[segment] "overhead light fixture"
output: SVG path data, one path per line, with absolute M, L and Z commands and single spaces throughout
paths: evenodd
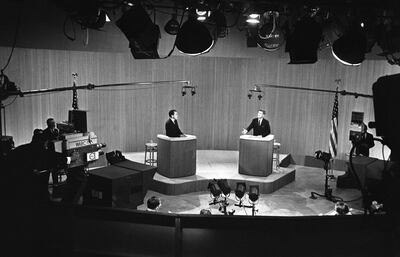
M 227 23 L 226 18 L 224 14 L 220 9 L 217 9 L 212 12 L 212 13 L 209 20 L 214 26 L 214 33 L 216 37 L 220 38 L 224 38 L 228 34 Z
M 206 53 L 213 47 L 214 41 L 209 31 L 205 25 L 197 20 L 191 16 L 182 26 L 179 31 L 176 37 L 176 46 L 179 51 L 185 54 L 189 55 L 194 56 Z
M 196 6 L 195 10 L 196 12 L 198 22 L 199 21 L 204 21 L 209 17 L 210 17 L 211 12 L 209 6 L 202 0 L 200 0 Z
M 171 35 L 177 35 L 179 30 L 179 22 L 177 20 L 177 13 L 173 14 L 171 18 L 166 24 L 164 28 L 165 32 Z
M 78 5 L 71 3 L 67 1 L 60 6 L 65 9 L 69 14 L 72 20 L 76 22 L 82 26 L 82 28 L 86 28 L 98 30 L 102 28 L 105 25 L 107 18 L 106 12 L 102 9 L 99 1 L 96 0 L 84 1 Z
M 132 54 L 135 59 L 155 59 L 159 58 L 158 51 L 157 52 L 160 35 L 160 31 L 158 26 L 153 23 L 145 9 L 139 4 L 133 6 L 128 10 L 124 12 L 120 19 L 116 20 L 116 24 L 119 28 L 125 35 L 129 41 L 129 45 Z
M 293 32 L 289 35 L 286 43 L 286 47 L 285 51 L 289 52 L 290 58 L 289 64 L 309 64 L 317 62 L 318 58 L 318 51 L 320 42 L 322 38 L 322 28 L 320 24 L 312 17 L 306 16 L 301 19 L 295 23 Z
M 367 39 L 362 26 L 358 23 L 356 24 L 352 24 L 340 38 L 333 42 L 332 47 L 332 55 L 339 61 L 343 64 L 351 66 L 359 66 L 364 61 L 365 57 L 366 50 L 367 44 Z
M 260 23 L 260 14 L 256 13 L 249 13 L 247 17 L 246 22 L 251 25 L 255 25 Z
M 198 11 L 196 8 L 197 20 L 201 22 L 205 21 L 209 16 L 210 18 L 210 13 L 212 12 L 208 11 Z
M 105 15 L 105 21 L 107 22 L 111 22 L 111 20 L 107 14 L 106 12 Z
M 257 41 L 258 46 L 268 51 L 274 51 L 278 49 L 281 44 L 283 36 L 278 24 L 279 13 L 275 11 L 270 11 L 263 14 L 262 24 L 258 30 Z

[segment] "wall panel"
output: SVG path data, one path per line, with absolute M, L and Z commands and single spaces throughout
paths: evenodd
M 156 139 L 156 134 L 165 133 L 164 124 L 168 117 L 168 110 L 177 109 L 180 115 L 180 126 L 185 133 L 198 135 L 198 149 L 238 149 L 238 137 L 243 127 L 247 126 L 259 108 L 266 109 L 273 133 L 282 145 L 282 152 L 297 154 L 312 154 L 317 150 L 327 151 L 330 124 L 334 95 L 325 93 L 283 89 L 265 88 L 263 98 L 260 102 L 255 95 L 250 100 L 247 96 L 248 90 L 256 83 L 266 83 L 283 86 L 292 86 L 335 90 L 335 79 L 342 79 L 339 90 L 354 91 L 360 93 L 372 94 L 371 87 L 378 77 L 400 72 L 399 66 L 391 66 L 385 61 L 372 60 L 366 61 L 359 67 L 346 67 L 330 60 L 320 60 L 316 64 L 304 65 L 288 65 L 286 59 L 276 58 L 262 59 L 207 57 L 173 57 L 163 60 L 135 60 L 129 55 L 123 53 L 44 50 L 17 48 L 6 73 L 23 91 L 42 88 L 66 87 L 72 85 L 72 72 L 79 72 L 78 85 L 152 81 L 177 80 L 189 80 L 197 87 L 196 95 L 192 96 L 189 91 L 184 98 L 181 94 L 181 84 L 176 83 L 151 86 L 129 86 L 78 91 L 80 109 L 88 110 L 88 128 L 97 134 L 101 141 L 108 145 L 108 150 L 143 151 L 145 142 Z M 72 103 L 72 92 L 61 92 L 52 94 L 34 95 L 16 99 L 14 103 L 6 107 L 7 134 L 13 136 L 16 145 L 29 142 L 34 128 L 45 127 L 45 119 L 50 116 L 60 120 L 65 120 Z M 372 99 L 339 96 L 339 146 L 340 158 L 344 159 L 351 146 L 348 139 L 351 111 L 364 111 L 366 123 L 374 119 Z M 0 48 L 0 63 L 6 63 L 10 48 Z M 373 151 L 376 156 L 380 156 L 380 147 L 376 146 Z M 5 106 L 14 99 L 10 97 L 4 101 Z

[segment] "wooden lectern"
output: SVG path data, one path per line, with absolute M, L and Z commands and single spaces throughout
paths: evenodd
M 265 137 L 246 135 L 240 136 L 239 149 L 239 173 L 242 174 L 256 176 L 267 176 L 272 173 L 273 165 L 273 153 L 274 135 L 269 135 Z
M 157 135 L 158 142 L 157 161 L 158 173 L 166 177 L 171 178 L 176 178 L 190 176 L 196 174 L 196 157 L 197 141 L 196 136 L 191 135 L 187 135 L 184 137 L 169 137 L 165 135 Z

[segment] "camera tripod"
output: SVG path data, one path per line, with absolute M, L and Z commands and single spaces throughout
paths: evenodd
M 339 197 L 335 196 L 332 195 L 332 188 L 329 186 L 328 181 L 331 176 L 331 175 L 328 174 L 329 166 L 329 161 L 324 161 L 325 178 L 324 193 L 325 194 L 321 194 L 316 192 L 311 192 L 311 194 L 310 198 L 313 199 L 317 199 L 317 196 L 323 197 L 330 201 L 334 202 L 343 201 L 343 199 Z

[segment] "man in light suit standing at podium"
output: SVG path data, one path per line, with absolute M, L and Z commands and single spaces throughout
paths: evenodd
M 243 129 L 242 134 L 246 134 L 247 133 L 252 129 L 253 129 L 253 135 L 256 136 L 260 136 L 264 137 L 270 134 L 270 126 L 269 121 L 264 118 L 265 114 L 265 110 L 261 110 L 261 109 L 258 111 L 257 118 L 254 118 L 250 124 L 246 129 Z
M 169 118 L 166 123 L 165 126 L 166 131 L 166 135 L 170 137 L 183 137 L 185 136 L 180 129 L 178 123 L 178 112 L 175 110 L 170 110 L 169 113 Z

